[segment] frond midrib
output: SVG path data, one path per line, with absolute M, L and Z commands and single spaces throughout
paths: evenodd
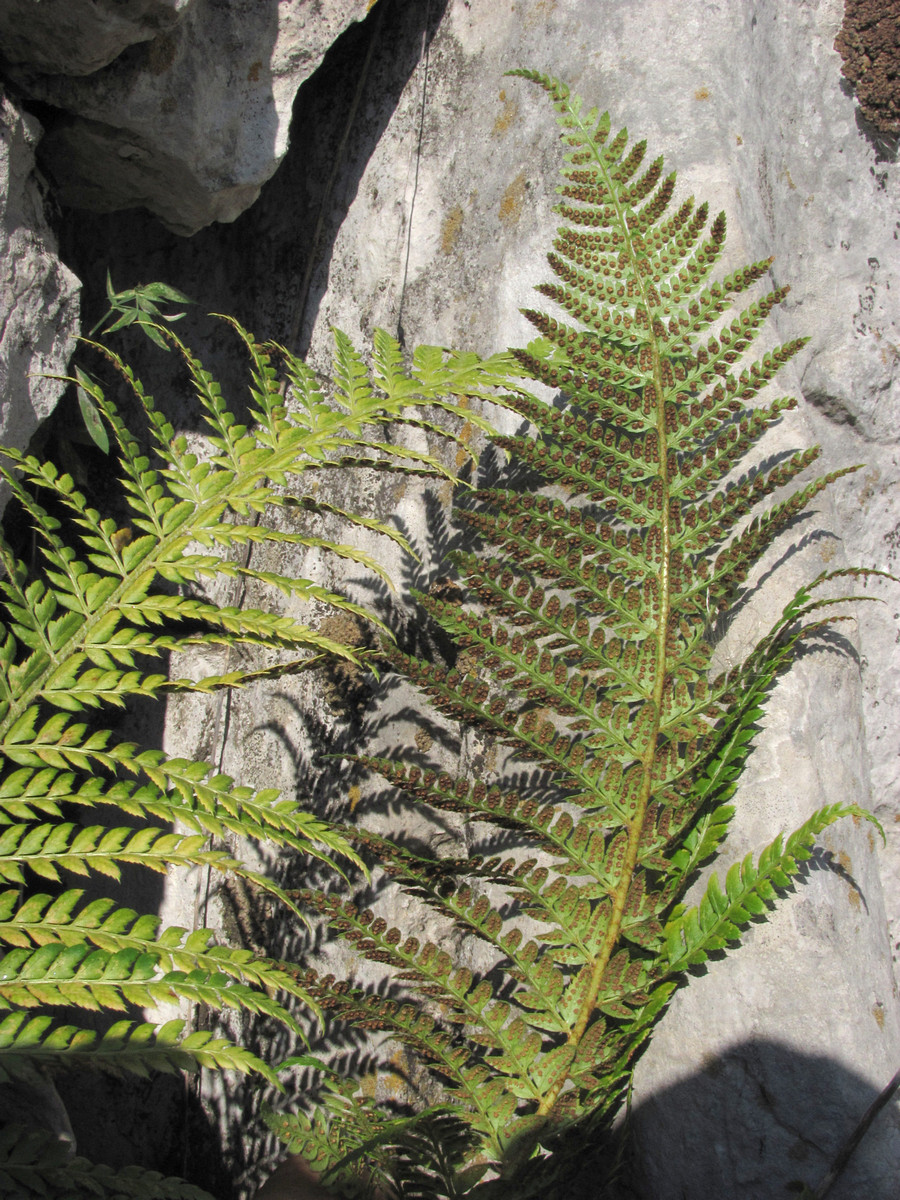
M 595 1011 L 605 972 L 620 937 L 626 901 L 637 862 L 646 811 L 653 788 L 652 773 L 659 735 L 668 656 L 666 647 L 670 606 L 669 572 L 672 549 L 665 412 L 665 395 L 662 376 L 662 356 L 658 338 L 653 331 L 653 310 L 642 273 L 638 269 L 638 260 L 627 218 L 611 180 L 604 157 L 591 132 L 569 105 L 569 114 L 577 120 L 580 132 L 604 178 L 624 237 L 632 270 L 640 291 L 640 300 L 647 312 L 653 365 L 653 384 L 656 396 L 657 473 L 662 489 L 658 527 L 661 533 L 660 562 L 657 578 L 659 582 L 659 616 L 657 629 L 654 684 L 649 702 L 655 705 L 655 715 L 647 748 L 642 757 L 642 783 L 634 814 L 630 823 L 628 845 L 620 882 L 613 895 L 613 909 L 602 946 L 592 965 L 591 981 L 567 1041 L 577 1047 Z M 551 1112 L 569 1075 L 569 1068 L 549 1086 L 537 1109 L 537 1115 L 545 1116 Z

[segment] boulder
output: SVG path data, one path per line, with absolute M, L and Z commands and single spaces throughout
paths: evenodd
M 342 29 L 365 16 L 368 0 L 303 0 L 289 5 L 268 0 L 236 0 L 224 5 L 202 0 L 178 4 L 147 0 L 145 4 L 105 5 L 92 17 L 109 35 L 96 44 L 91 36 L 61 39 L 48 13 L 53 49 L 36 40 L 33 58 L 23 37 L 16 40 L 5 73 L 27 97 L 55 110 L 42 146 L 42 165 L 53 180 L 60 204 L 102 212 L 143 205 L 179 234 L 188 235 L 215 221 L 229 222 L 256 200 L 263 183 L 274 173 L 286 152 L 294 97 Z M 83 46 L 98 46 L 96 66 L 89 68 Z M 94 29 L 74 13 L 69 17 L 75 27 Z
M 797 587 L 825 569 L 852 564 L 897 571 L 900 275 L 896 252 L 899 169 L 884 141 L 869 141 L 833 45 L 844 15 L 840 1 L 750 0 L 738 6 L 656 0 L 524 0 L 492 6 L 463 0 L 407 6 L 379 0 L 384 22 L 330 55 L 297 104 L 292 149 L 256 204 L 229 228 L 209 228 L 185 243 L 137 212 L 78 219 L 77 255 L 97 307 L 107 261 L 118 284 L 162 277 L 209 308 L 235 312 L 254 331 L 308 350 L 312 366 L 327 372 L 329 327 L 336 324 L 363 344 L 376 324 L 415 343 L 447 343 L 487 354 L 532 336 L 518 309 L 535 303 L 532 286 L 546 278 L 560 150 L 547 98 L 502 71 L 521 64 L 551 71 L 650 144 L 679 173 L 678 196 L 693 194 L 729 214 L 725 270 L 775 255 L 771 281 L 793 286 L 760 349 L 801 335 L 811 339 L 778 384 L 801 401 L 763 446 L 763 454 L 820 442 L 822 471 L 863 463 L 776 544 L 718 650 L 720 665 L 735 661 L 771 625 Z M 727 866 L 829 803 L 854 800 L 876 811 L 889 836 L 886 848 L 872 827 L 847 821 L 833 828 L 772 920 L 752 928 L 745 945 L 712 963 L 679 992 L 638 1065 L 633 1098 L 634 1190 L 645 1200 L 713 1195 L 769 1198 L 798 1178 L 814 1187 L 900 1059 L 900 1018 L 891 948 L 900 943 L 900 788 L 896 768 L 900 702 L 897 585 L 871 578 L 857 585 L 888 604 L 861 604 L 832 645 L 807 654 L 775 688 L 736 801 L 738 813 L 722 862 Z M 97 177 L 118 187 L 114 208 L 126 198 L 110 159 L 146 154 L 141 186 L 172 230 L 201 225 L 200 196 L 227 198 L 253 174 L 232 164 L 272 160 L 271 145 L 285 146 L 284 117 L 234 114 L 218 193 L 200 166 L 201 150 L 151 95 L 185 106 L 216 94 L 227 105 L 249 80 L 242 51 L 230 79 L 188 55 L 188 36 L 207 7 L 196 0 L 172 36 L 172 60 L 158 75 L 186 93 L 156 92 L 135 65 L 160 39 L 88 80 L 33 79 L 28 85 L 51 104 L 81 88 L 71 125 L 106 148 Z M 409 696 L 374 696 L 365 722 L 326 706 L 322 686 L 308 679 L 264 689 L 172 704 L 166 737 L 172 751 L 205 755 L 235 774 L 303 796 L 321 786 L 309 765 L 319 751 L 340 752 L 377 730 L 381 740 L 411 737 Z M 449 534 L 437 499 L 427 507 L 410 484 L 368 485 L 349 475 L 328 480 L 326 496 L 337 507 L 396 513 L 422 558 L 417 583 L 437 574 Z M 900 1166 L 900 1135 L 895 1116 L 884 1112 L 828 1195 L 887 1200 Z M 270 9 L 254 5 L 256 32 L 269 20 L 259 72 L 274 95 L 282 22 L 303 18 L 301 4 Z M 243 377 L 215 330 L 195 346 L 228 388 Z M 126 141 L 114 142 L 115 96 L 147 102 Z M 173 189 L 152 174 L 169 152 L 185 165 Z M 61 173 L 70 140 L 62 123 L 49 159 Z M 242 0 L 216 8 L 236 38 Z M 355 569 L 347 586 L 363 601 L 374 595 Z M 173 376 L 170 391 L 186 425 L 192 414 Z M 409 563 L 387 557 L 394 578 L 409 582 Z M 194 896 L 185 889 L 172 911 L 193 912 Z M 148 383 L 167 365 L 144 361 Z M 301 574 L 319 569 L 313 559 L 292 565 Z
M 3 59 L 12 64 L 21 64 L 37 71 L 70 75 L 88 75 L 111 63 L 127 46 L 152 39 L 171 28 L 192 0 L 1 0 L 0 5 L 0 45 Z
M 899 168 L 881 139 L 868 140 L 834 46 L 844 13 L 838 0 L 731 5 L 525 0 L 512 6 L 450 5 L 424 64 L 368 163 L 331 255 L 311 343 L 315 355 L 329 326 L 401 329 L 409 344 L 433 340 L 488 352 L 532 336 L 516 309 L 541 303 L 530 287 L 550 275 L 542 259 L 557 222 L 552 212 L 560 153 L 553 112 L 544 95 L 501 71 L 519 65 L 548 71 L 603 108 L 679 172 L 677 196 L 694 195 L 729 214 L 725 270 L 775 255 L 770 281 L 793 287 L 759 350 L 801 335 L 810 341 L 776 387 L 801 403 L 764 445 L 763 454 L 821 442 L 821 471 L 865 463 L 817 503 L 806 522 L 782 537 L 751 582 L 750 598 L 719 650 L 721 666 L 736 661 L 773 621 L 799 585 L 831 567 L 854 564 L 896 572 L 900 533 L 897 429 L 900 422 L 900 265 L 896 251 Z M 891 950 L 900 943 L 900 788 L 896 773 L 900 708 L 897 584 L 853 583 L 887 603 L 860 604 L 843 627 L 849 641 L 805 657 L 774 691 L 737 799 L 737 815 L 719 872 L 829 803 L 853 799 L 877 813 L 889 839 L 846 820 L 824 839 L 806 874 L 769 922 L 752 929 L 744 945 L 709 965 L 680 991 L 638 1064 L 633 1095 L 634 1186 L 644 1200 L 730 1196 L 764 1200 L 799 1179 L 815 1187 L 900 1060 L 900 1014 Z M 881 1115 L 828 1196 L 885 1200 L 894 1194 L 900 1147 L 896 1116 Z
M 23 113 L 7 96 L 0 96 L 0 443 L 23 449 L 38 425 L 53 409 L 65 385 L 50 376 L 65 372 L 79 328 L 79 281 L 58 259 L 56 240 L 46 218 L 47 188 L 36 173 L 34 155 L 41 127 L 35 118 Z

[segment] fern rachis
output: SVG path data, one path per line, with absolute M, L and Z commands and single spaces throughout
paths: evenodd
M 407 369 L 396 341 L 378 330 L 371 374 L 347 338 L 335 333 L 333 395 L 327 396 L 306 364 L 276 347 L 260 345 L 233 321 L 250 359 L 252 425 L 238 425 L 217 383 L 187 347 L 141 312 L 138 322 L 159 345 L 175 347 L 196 390 L 209 430 L 202 448 L 179 435 L 122 358 L 101 344 L 96 347 L 129 391 L 150 433 L 150 446 L 141 445 L 102 386 L 76 369 L 82 404 L 99 423 L 93 434 L 104 454 L 112 443 L 119 458 L 122 516 L 103 515 L 68 474 L 32 455 L 6 449 L 0 470 L 39 547 L 32 555 L 0 536 L 0 660 L 0 1083 L 32 1078 L 35 1071 L 95 1068 L 112 1074 L 209 1068 L 255 1071 L 277 1086 L 272 1066 L 245 1048 L 180 1022 L 115 1021 L 102 1036 L 44 1011 L 61 1007 L 114 1011 L 179 1003 L 244 1010 L 298 1029 L 294 1007 L 316 1003 L 287 964 L 219 941 L 210 929 L 161 928 L 159 919 L 71 886 L 72 877 L 119 879 L 123 863 L 164 873 L 174 866 L 199 866 L 248 879 L 303 915 L 276 883 L 249 869 L 235 843 L 245 837 L 319 858 L 335 867 L 360 860 L 350 841 L 291 798 L 241 785 L 206 762 L 177 758 L 127 742 L 103 721 L 103 709 L 177 690 L 210 691 L 308 669 L 330 655 L 361 663 L 353 649 L 278 611 L 277 597 L 322 604 L 364 620 L 369 614 L 336 592 L 294 575 L 254 569 L 239 553 L 248 543 L 315 548 L 385 574 L 368 554 L 270 519 L 275 510 L 320 512 L 307 478 L 337 462 L 360 462 L 428 475 L 449 473 L 437 458 L 393 444 L 381 431 L 387 422 L 423 422 L 452 439 L 462 401 L 506 380 L 510 366 L 423 347 Z M 60 1178 L 81 1179 L 79 1194 L 199 1195 L 198 1189 L 140 1171 L 117 1173 L 77 1160 L 61 1164 L 43 1136 L 21 1137 L 26 1153 L 0 1137 L 0 1182 L 28 1194 L 57 1193 Z M 258 661 L 202 678 L 171 679 L 158 667 L 161 656 L 198 646 L 253 648 Z M 215 604 L 203 586 L 221 578 L 253 581 L 272 598 L 270 608 Z M 336 515 L 405 544 L 395 530 L 362 514 Z M 272 364 L 281 353 L 287 385 Z
M 387 966 L 399 985 L 396 997 L 308 974 L 303 981 L 336 1019 L 385 1031 L 420 1057 L 439 1080 L 447 1107 L 471 1140 L 428 1184 L 434 1196 L 543 1194 L 568 1164 L 545 1156 L 573 1126 L 603 1124 L 620 1103 L 636 1052 L 688 967 L 737 940 L 749 921 L 765 912 L 823 827 L 858 809 L 837 804 L 821 809 L 796 831 L 729 870 L 723 887 L 713 875 L 698 907 L 685 909 L 681 900 L 697 869 L 717 852 L 733 812 L 730 803 L 767 690 L 799 641 L 835 618 L 813 592 L 840 572 L 801 590 L 747 660 L 724 678 L 710 680 L 710 613 L 728 609 L 760 554 L 840 471 L 815 479 L 741 526 L 762 499 L 787 486 L 814 461 L 818 451 L 804 450 L 738 478 L 737 467 L 793 400 L 748 405 L 804 343 L 791 341 L 736 374 L 742 357 L 785 289 L 777 288 L 730 316 L 732 301 L 767 275 L 768 260 L 708 282 L 724 244 L 725 220 L 688 200 L 667 217 L 675 186 L 659 159 L 640 175 L 644 151 L 551 78 L 520 71 L 552 96 L 567 150 L 559 210 L 565 221 L 548 260 L 558 281 L 539 288 L 566 316 L 525 311 L 542 338 L 515 356 L 527 374 L 564 394 L 558 409 L 518 393 L 505 401 L 536 433 L 494 437 L 493 444 L 545 480 L 536 493 L 487 486 L 467 496 L 458 513 L 481 536 L 487 550 L 453 557 L 471 599 L 468 605 L 420 594 L 421 606 L 460 646 L 458 667 L 449 670 L 390 649 L 387 655 L 444 716 L 468 724 L 544 774 L 528 795 L 504 784 L 427 769 L 399 754 L 358 759 L 416 802 L 517 834 L 522 849 L 466 859 L 437 859 L 397 837 L 358 830 L 355 838 L 393 880 L 494 952 L 481 975 L 333 892 L 302 894 L 364 956 Z M 330 1124 L 329 1112 L 353 1113 L 352 1085 L 328 1081 L 324 1109 L 272 1121 L 285 1138 L 349 1193 L 363 1142 L 371 1153 L 382 1121 L 386 1169 L 390 1174 L 389 1117 L 357 1096 L 363 1137 L 346 1118 Z M 394 1187 L 406 1195 L 408 1159 L 395 1163 Z

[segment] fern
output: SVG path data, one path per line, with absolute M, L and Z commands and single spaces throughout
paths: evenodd
M 16 1199 L 33 1196 L 64 1197 L 68 1200 L 109 1197 L 113 1200 L 133 1197 L 137 1200 L 212 1200 L 207 1192 L 182 1180 L 138 1167 L 128 1167 L 117 1171 L 105 1165 L 91 1163 L 84 1158 L 69 1155 L 66 1144 L 57 1141 L 46 1132 L 12 1124 L 0 1130 L 0 1189 L 3 1195 Z
M 637 1052 L 688 968 L 736 942 L 751 919 L 765 916 L 824 827 L 860 810 L 845 804 L 820 809 L 799 829 L 728 869 L 724 888 L 713 874 L 698 907 L 684 908 L 684 890 L 723 842 L 734 809 L 730 804 L 769 688 L 801 640 L 834 620 L 822 577 L 797 595 L 773 629 L 730 675 L 711 680 L 712 623 L 736 600 L 754 562 L 841 471 L 820 476 L 754 516 L 759 501 L 786 488 L 817 459 L 818 450 L 802 450 L 767 467 L 737 470 L 793 399 L 749 405 L 804 343 L 792 340 L 741 369 L 743 357 L 785 288 L 767 292 L 736 313 L 733 302 L 768 274 L 768 260 L 711 280 L 725 241 L 725 219 L 688 199 L 672 212 L 674 182 L 659 159 L 644 168 L 645 149 L 552 78 L 521 71 L 551 96 L 566 146 L 559 231 L 548 259 L 556 280 L 538 288 L 558 312 L 524 311 L 541 338 L 513 354 L 528 376 L 561 392 L 565 403 L 553 408 L 521 393 L 504 400 L 533 430 L 492 442 L 544 481 L 536 492 L 486 487 L 466 497 L 457 515 L 481 536 L 485 549 L 452 558 L 471 599 L 464 605 L 428 593 L 416 598 L 461 650 L 456 669 L 448 669 L 387 648 L 387 655 L 443 715 L 471 726 L 535 770 L 530 790 L 429 769 L 396 757 L 358 759 L 416 802 L 516 835 L 521 851 L 484 858 L 436 859 L 392 836 L 347 830 L 387 876 L 492 953 L 494 967 L 481 975 L 333 891 L 298 894 L 363 956 L 386 967 L 397 984 L 387 996 L 307 971 L 301 982 L 334 1019 L 390 1034 L 431 1071 L 452 1117 L 469 1131 L 451 1153 L 452 1167 L 420 1194 L 548 1195 L 573 1164 L 558 1150 L 572 1131 L 604 1128 L 622 1102 Z M 348 1195 L 364 1181 L 347 1157 L 349 1115 L 335 1116 L 327 1107 L 285 1126 L 292 1143 Z M 359 1101 L 360 1145 L 372 1135 L 371 1103 Z M 406 1196 L 406 1169 L 399 1160 L 393 1189 Z
M 386 425 L 422 422 L 455 441 L 469 396 L 485 395 L 514 369 L 508 357 L 484 363 L 443 351 L 423 351 L 407 371 L 396 341 L 377 332 L 371 373 L 345 336 L 335 333 L 334 382 L 328 395 L 307 365 L 279 347 L 260 344 L 230 320 L 249 357 L 252 426 L 241 425 L 224 403 L 219 385 L 182 341 L 153 321 L 157 309 L 134 309 L 134 320 L 157 342 L 181 355 L 208 426 L 201 450 L 187 443 L 120 356 L 103 344 L 92 344 L 128 391 L 149 432 L 150 446 L 142 447 L 104 387 L 79 368 L 75 381 L 88 407 L 117 451 L 125 516 L 103 515 L 67 474 L 27 453 L 5 448 L 0 471 L 14 498 L 7 529 L 30 525 L 37 551 L 23 554 L 24 537 L 0 536 L 0 947 L 0 1080 L 27 1079 L 37 1070 L 94 1067 L 114 1074 L 207 1067 L 258 1073 L 277 1086 L 273 1069 L 245 1048 L 172 1020 L 162 1025 L 117 1021 L 103 1034 L 61 1020 L 60 1008 L 120 1011 L 183 1001 L 267 1016 L 297 1029 L 289 1001 L 318 1006 L 312 994 L 283 963 L 218 943 L 210 929 L 160 928 L 159 919 L 71 886 L 72 877 L 119 879 L 124 863 L 157 871 L 198 865 L 251 880 L 303 916 L 290 896 L 243 861 L 238 840 L 248 838 L 318 858 L 331 865 L 362 863 L 347 837 L 274 790 L 247 788 L 205 762 L 178 758 L 122 740 L 104 719 L 104 709 L 181 690 L 208 691 L 309 669 L 333 655 L 359 663 L 357 652 L 276 609 L 277 595 L 368 617 L 358 605 L 310 580 L 252 568 L 240 552 L 252 544 L 315 548 L 385 574 L 375 561 L 355 548 L 308 533 L 306 513 L 333 512 L 307 489 L 308 473 L 353 461 L 454 478 L 439 459 L 396 443 Z M 0 1147 L 0 1178 L 24 1193 L 54 1194 L 54 1171 L 63 1170 L 74 1194 L 188 1196 L 196 1193 L 185 1184 L 68 1162 L 61 1168 L 38 1133 Z M 255 661 L 217 676 L 171 679 L 162 660 L 167 654 L 202 645 L 254 648 Z M 223 606 L 206 594 L 209 583 L 224 579 L 252 580 L 272 596 L 271 607 Z M 341 512 L 342 519 L 407 545 L 393 528 L 365 516 Z M 118 327 L 131 322 L 128 305 L 144 292 L 115 294 Z M 154 284 L 153 299 L 180 298 Z

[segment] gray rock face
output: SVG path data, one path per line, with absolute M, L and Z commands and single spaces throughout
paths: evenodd
M 807 335 L 811 341 L 778 383 L 802 401 L 763 446 L 764 454 L 820 441 L 823 471 L 865 462 L 783 538 L 750 582 L 750 596 L 718 650 L 722 666 L 739 659 L 804 580 L 846 563 L 897 571 L 900 270 L 896 250 L 898 165 L 878 156 L 859 129 L 833 44 L 842 17 L 840 0 L 750 0 L 740 5 L 650 0 L 518 0 L 509 6 L 473 0 L 387 8 L 381 32 L 306 91 L 282 170 L 231 229 L 207 229 L 185 244 L 137 214 L 81 221 L 78 244 L 96 297 L 108 256 L 116 283 L 161 277 L 215 310 L 233 311 L 258 333 L 308 348 L 311 364 L 326 371 L 330 324 L 363 342 L 377 324 L 416 342 L 452 344 L 487 353 L 531 337 L 518 308 L 536 303 L 531 287 L 549 275 L 543 257 L 557 222 L 552 212 L 560 154 L 552 113 L 543 96 L 501 72 L 519 64 L 550 70 L 643 138 L 679 172 L 678 196 L 694 194 L 730 216 L 725 270 L 775 254 L 772 280 L 794 288 L 769 332 L 769 344 Z M 900 1059 L 900 1015 L 890 949 L 900 941 L 900 783 L 897 770 L 900 686 L 896 585 L 870 580 L 865 586 L 888 605 L 861 605 L 841 630 L 849 640 L 808 654 L 775 688 L 737 800 L 738 816 L 722 860 L 725 867 L 833 801 L 857 801 L 875 810 L 889 834 L 887 850 L 870 827 L 846 821 L 833 829 L 776 915 L 680 991 L 638 1066 L 634 1097 L 635 1189 L 643 1199 L 778 1196 L 790 1180 L 815 1184 Z M 206 6 L 196 0 L 173 35 L 172 61 L 150 80 L 141 47 L 89 80 L 34 79 L 34 93 L 78 114 L 54 132 L 48 159 L 59 169 L 79 137 L 97 144 L 98 177 L 115 189 L 110 209 L 141 193 L 175 230 L 196 228 L 217 205 L 231 216 L 259 184 L 254 172 L 286 146 L 286 108 L 226 107 L 246 85 L 251 62 L 238 53 L 230 77 L 216 62 L 208 85 L 188 43 Z M 316 785 L 308 763 L 322 748 L 334 752 L 368 735 L 324 703 L 321 686 L 301 683 L 172 705 L 166 737 L 171 750 L 209 758 L 236 774 L 301 796 Z M 216 5 L 233 42 L 244 19 L 252 25 L 266 97 L 312 68 L 302 49 L 293 64 L 281 23 L 303 24 L 305 5 L 267 6 Z M 401 517 L 428 570 L 437 571 L 444 532 L 412 487 L 331 479 L 333 503 Z M 892 1108 L 880 1117 L 829 1196 L 889 1200 L 900 1166 L 900 1122 Z M 368 730 L 378 729 L 379 746 L 409 738 L 407 697 L 373 701 Z M 241 379 L 217 332 L 196 347 L 228 385 Z M 188 882 L 170 903 L 188 920 L 198 883 Z M 169 96 L 200 114 L 191 127 L 162 107 Z M 227 104 L 219 124 L 203 124 L 203 96 Z M 88 171 L 73 176 L 64 196 L 88 195 Z M 139 115 L 121 136 L 116 106 Z M 398 581 L 410 567 L 380 550 Z M 311 559 L 291 566 L 311 578 L 322 565 Z M 159 355 L 144 372 L 155 385 Z M 372 596 L 356 578 L 354 598 Z
M 542 259 L 556 222 L 551 213 L 559 156 L 550 106 L 524 84 L 499 78 L 501 68 L 521 64 L 549 70 L 642 138 L 679 173 L 679 196 L 693 194 L 728 212 L 730 233 L 724 269 L 775 255 L 772 279 L 793 286 L 768 335 L 770 343 L 807 335 L 809 344 L 778 387 L 807 401 L 765 442 L 764 454 L 821 441 L 823 470 L 864 462 L 864 471 L 841 482 L 804 524 L 783 537 L 751 582 L 752 598 L 720 649 L 721 662 L 738 661 L 803 581 L 843 563 L 897 569 L 898 267 L 896 221 L 900 176 L 861 135 L 832 44 L 842 18 L 839 2 L 746 5 L 526 2 L 512 8 L 451 4 L 414 91 L 410 88 L 370 162 L 337 241 L 312 340 L 314 353 L 327 325 L 401 324 L 408 341 L 437 340 L 486 352 L 530 336 L 516 309 L 536 302 L 529 287 L 548 275 Z M 875 831 L 844 822 L 826 837 L 805 879 L 742 947 L 710 966 L 680 992 L 638 1065 L 633 1096 L 636 1185 L 643 1200 L 710 1197 L 770 1198 L 798 1177 L 815 1186 L 871 1101 L 892 1076 L 900 1051 L 900 1017 L 889 942 L 900 940 L 897 753 L 900 716 L 895 585 L 870 586 L 889 605 L 861 605 L 846 629 L 867 667 L 861 680 L 852 654 L 811 654 L 777 685 L 738 796 L 738 814 L 719 871 L 801 822 L 823 804 L 853 799 L 877 812 L 891 840 L 884 850 Z M 900 1155 L 900 1125 L 895 1107 L 880 1118 L 829 1195 L 886 1199 L 894 1194 Z M 413 113 L 421 105 L 424 135 L 417 143 Z M 387 226 L 398 231 L 375 242 L 371 230 Z
M 40 128 L 36 119 L 23 115 L 7 97 L 0 98 L 0 442 L 23 449 L 38 423 L 50 413 L 65 385 L 45 375 L 64 373 L 78 333 L 78 279 L 58 260 L 55 239 L 45 219 L 43 194 L 35 174 L 34 151 Z
M 64 56 L 65 42 L 55 36 L 52 51 L 39 42 L 31 59 L 25 41 L 15 41 L 16 54 L 6 72 L 27 95 L 61 110 L 42 145 L 42 160 L 62 204 L 101 211 L 144 206 L 179 234 L 190 234 L 215 221 L 232 221 L 257 198 L 261 186 L 275 172 L 286 150 L 294 97 L 340 31 L 366 14 L 366 0 L 303 0 L 288 5 L 267 0 L 233 0 L 225 5 L 208 0 L 174 3 L 148 3 L 100 10 L 96 17 L 109 35 L 96 44 L 92 37 L 72 39 L 72 58 Z M 81 44 L 101 45 L 95 67 L 88 67 Z M 18 11 L 10 8 L 9 22 L 17 22 Z M 85 28 L 75 12 L 72 23 Z
M 127 47 L 135 43 L 150 40 L 173 26 L 181 13 L 194 0 L 3 0 L 0 4 L 0 43 L 3 58 L 10 63 L 22 64 L 39 71 L 72 75 L 87 75 L 107 65 Z

